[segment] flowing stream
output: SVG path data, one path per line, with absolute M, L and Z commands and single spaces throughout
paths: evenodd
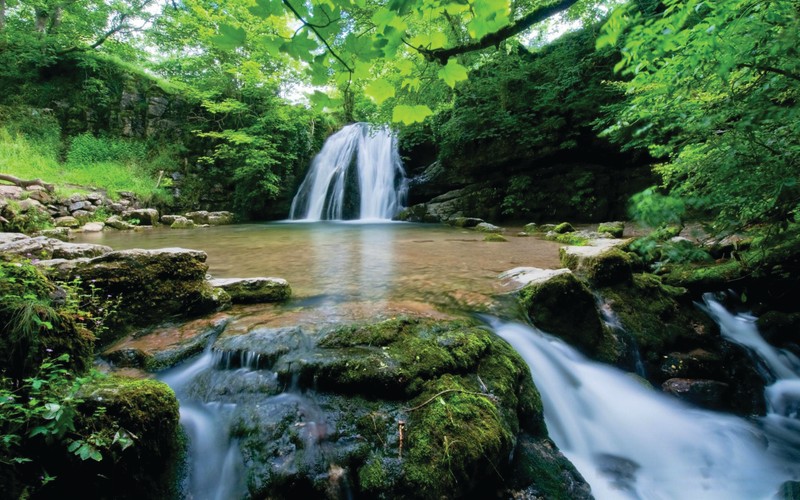
M 593 494 L 600 499 L 772 499 L 784 481 L 797 479 L 800 472 L 800 422 L 797 418 L 800 406 L 800 365 L 796 357 L 771 347 L 758 334 L 752 316 L 732 314 L 712 298 L 706 297 L 708 310 L 729 340 L 747 347 L 775 373 L 775 381 L 766 391 L 770 409 L 769 415 L 755 422 L 691 407 L 646 386 L 644 382 L 615 368 L 588 360 L 568 345 L 534 328 L 495 320 L 492 328 L 521 354 L 528 364 L 542 398 L 549 434 L 559 448 L 576 466 L 591 485 Z
M 388 128 L 374 128 L 365 123 L 356 123 L 344 127 L 327 139 L 321 151 L 315 158 L 307 175 L 293 200 L 290 213 L 290 219 L 311 221 L 328 220 L 390 220 L 402 206 L 406 190 L 406 180 L 397 147 L 397 140 Z

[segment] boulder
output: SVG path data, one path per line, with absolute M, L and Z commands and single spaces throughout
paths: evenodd
M 54 238 L 58 239 L 62 241 L 68 241 L 73 238 L 68 227 L 56 227 L 58 228 L 45 229 L 37 232 L 32 235 L 35 236 L 42 236 L 50 238 Z
M 104 230 L 105 224 L 102 222 L 88 222 L 81 228 L 83 232 L 100 232 Z
M 233 303 L 251 303 L 280 302 L 288 300 L 291 296 L 291 288 L 286 280 L 279 278 L 256 277 L 254 278 L 238 278 L 216 279 L 208 280 L 211 286 L 225 290 L 230 296 Z
M 179 218 L 185 218 L 185 217 L 178 215 L 161 215 L 160 219 L 160 223 L 164 225 L 170 226 L 173 222 Z
M 192 228 L 196 227 L 194 222 L 186 217 L 181 216 L 177 216 L 169 226 L 173 229 L 177 229 Z
M 630 281 L 632 277 L 632 270 L 631 257 L 626 253 L 612 245 L 607 244 L 600 246 L 569 246 L 559 248 L 559 254 L 562 265 L 581 275 L 585 276 L 596 285 L 602 286 Z
M 134 249 L 110 252 L 99 257 L 62 263 L 52 267 L 48 272 L 68 282 L 80 276 L 82 285 L 89 286 L 112 298 L 121 297 L 125 306 L 120 308 L 108 333 L 117 336 L 125 332 L 125 327 L 158 324 L 170 318 L 191 317 L 222 309 L 230 305 L 230 297 L 223 290 L 213 288 L 205 279 L 208 267 L 205 263 L 207 256 L 204 252 L 179 248 L 167 248 L 154 250 Z M 100 338 L 100 344 L 106 344 L 116 338 Z
M 587 498 L 587 485 L 547 439 L 540 399 L 530 378 L 530 371 L 510 346 L 479 325 L 468 321 L 440 321 L 412 318 L 397 318 L 377 323 L 334 327 L 325 332 L 316 344 L 299 328 L 256 328 L 244 334 L 220 336 L 213 349 L 222 356 L 219 368 L 197 387 L 203 400 L 214 400 L 231 407 L 232 435 L 239 442 L 247 479 L 248 496 L 256 498 L 288 498 L 301 489 L 308 498 L 339 498 L 353 489 L 366 498 L 492 498 L 511 488 L 537 490 L 545 498 Z M 247 377 L 227 375 L 245 363 L 260 370 Z M 531 473 L 514 477 L 494 471 L 513 469 L 518 463 Z M 297 385 L 299 392 L 279 394 L 288 382 Z M 518 437 L 525 432 L 525 449 L 520 451 Z M 339 479 L 346 477 L 352 489 L 345 490 Z M 315 386 L 313 401 L 303 390 Z M 281 467 L 284 463 L 305 464 L 301 467 Z M 325 460 L 318 460 L 320 448 L 325 450 Z M 277 373 L 277 382 L 268 374 Z
M 492 242 L 505 242 L 509 241 L 506 238 L 499 234 L 494 233 L 490 233 L 485 236 L 483 241 Z
M 622 238 L 624 232 L 625 226 L 624 222 L 615 221 L 613 222 L 608 222 L 600 223 L 597 230 L 598 233 L 606 233 L 615 238 Z
M 548 278 L 530 282 L 521 289 L 519 299 L 526 312 L 535 326 L 564 340 L 590 356 L 594 356 L 598 353 L 604 338 L 604 330 L 597 310 L 592 292 L 571 273 L 555 273 Z
M 572 272 L 568 269 L 564 268 L 560 269 L 544 269 L 532 267 L 518 267 L 500 274 L 498 278 L 508 282 L 516 282 L 517 288 L 530 283 L 541 283 L 546 281 L 555 276 Z
M 555 233 L 560 234 L 570 233 L 575 231 L 574 227 L 569 223 L 567 222 L 562 222 L 554 227 L 553 230 Z
M 666 381 L 661 385 L 664 392 L 676 396 L 681 399 L 707 408 L 718 409 L 727 409 L 728 405 L 726 401 L 728 394 L 729 385 L 715 380 L 674 378 Z
M 110 217 L 105 221 L 105 225 L 114 229 L 121 230 L 133 230 L 136 226 L 127 222 L 122 220 L 119 216 L 115 215 Z
M 234 216 L 231 212 L 223 211 L 219 211 L 217 212 L 210 212 L 208 215 L 207 223 L 212 226 L 219 225 L 228 225 L 234 223 Z
M 208 224 L 209 218 L 209 211 L 195 211 L 193 212 L 189 212 L 183 215 L 187 218 L 191 220 L 196 224 Z
M 63 216 L 55 219 L 54 222 L 57 227 L 76 228 L 80 226 L 78 219 L 72 216 Z
M 447 223 L 452 226 L 456 227 L 467 228 L 472 228 L 477 226 L 482 223 L 484 223 L 483 219 L 468 217 L 455 217 L 448 219 Z
M 145 208 L 143 209 L 135 209 L 124 212 L 124 218 L 128 221 L 138 221 L 138 225 L 151 226 L 157 225 L 159 220 L 159 214 L 157 210 L 152 208 Z
M 486 222 L 482 222 L 477 224 L 474 228 L 477 231 L 487 233 L 499 233 L 503 232 L 503 228 L 494 225 Z

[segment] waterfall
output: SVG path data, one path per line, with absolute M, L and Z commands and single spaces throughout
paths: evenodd
M 797 479 L 800 467 L 797 457 L 788 454 L 797 454 L 798 420 L 785 417 L 776 431 L 767 418 L 759 426 L 738 417 L 696 409 L 650 388 L 642 381 L 613 367 L 590 361 L 561 341 L 528 326 L 495 321 L 494 330 L 518 351 L 528 364 L 542 399 L 547 427 L 551 438 L 586 478 L 597 499 L 752 499 L 773 498 L 784 481 Z M 797 395 L 797 386 L 775 388 L 784 402 L 782 406 L 787 413 L 797 416 L 798 403 L 786 403 L 787 396 Z
M 315 158 L 291 205 L 290 218 L 297 220 L 389 220 L 402 208 L 407 188 L 405 176 L 397 147 L 397 140 L 388 128 L 373 128 L 365 123 L 356 123 L 346 126 L 326 140 L 321 151 Z

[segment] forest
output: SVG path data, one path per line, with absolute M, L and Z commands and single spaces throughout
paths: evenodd
M 571 318 L 584 317 L 569 307 L 588 307 L 597 340 L 575 340 L 587 357 L 627 369 L 629 350 L 640 348 L 652 384 L 668 383 L 661 359 L 705 349 L 731 364 L 709 375 L 704 364 L 688 379 L 717 377 L 737 402 L 714 407 L 742 415 L 771 411 L 750 392 L 755 374 L 721 341 L 710 341 L 701 333 L 721 330 L 696 317 L 702 293 L 731 291 L 739 307 L 770 316 L 775 335 L 798 354 L 800 314 L 793 298 L 800 269 L 800 0 L 51 0 L 0 0 L 0 248 L 53 231 L 55 213 L 30 209 L 29 197 L 76 206 L 100 192 L 110 205 L 134 203 L 167 214 L 209 212 L 250 224 L 286 220 L 294 197 L 326 140 L 350 124 L 365 122 L 395 136 L 407 181 L 407 199 L 395 218 L 411 222 L 441 222 L 467 229 L 470 219 L 523 228 L 520 236 L 567 227 L 625 220 L 632 239 L 613 251 L 613 263 L 575 264 L 563 248 L 559 262 L 581 277 L 573 283 L 559 276 L 575 303 L 552 305 Z M 175 438 L 181 391 L 150 380 L 107 381 L 92 368 L 95 354 L 137 329 L 149 333 L 165 318 L 201 316 L 249 302 L 208 283 L 206 257 L 193 254 L 125 256 L 121 265 L 153 269 L 179 291 L 161 289 L 145 272 L 95 271 L 57 262 L 45 273 L 35 263 L 60 259 L 58 245 L 0 254 L 0 489 L 15 498 L 49 498 L 62 486 L 79 491 L 82 478 L 127 477 L 115 486 L 92 482 L 89 498 L 182 497 L 175 482 L 185 437 Z M 473 481 L 474 464 L 451 450 L 450 440 L 425 448 L 429 422 L 465 419 L 464 435 L 480 445 L 463 451 L 502 469 L 492 457 L 513 457 L 515 477 L 532 477 L 545 498 L 584 498 L 547 471 L 574 471 L 564 458 L 518 459 L 519 443 L 547 439 L 540 398 L 509 347 L 470 322 L 441 325 L 387 315 L 388 326 L 336 327 L 314 344 L 329 353 L 378 346 L 396 359 L 397 380 L 385 382 L 382 374 L 352 375 L 339 365 L 313 366 L 293 379 L 328 376 L 365 400 L 381 399 L 380 382 L 395 400 L 352 419 L 374 448 L 348 457 L 356 498 L 443 498 L 495 493 L 493 482 L 482 491 Z M 303 494 L 326 499 L 350 497 L 300 482 L 264 486 L 249 468 L 249 496 L 274 498 Z M 536 310 L 537 290 L 519 294 L 524 323 L 558 330 L 562 323 Z M 642 328 L 629 339 L 598 320 L 600 295 L 619 306 L 623 326 Z M 106 222 L 113 212 L 98 203 L 79 223 Z M 390 467 L 389 444 L 408 454 L 408 470 Z M 551 239 L 570 246 L 592 245 L 588 238 L 557 233 Z M 33 185 L 48 193 L 14 197 L 1 189 Z M 445 393 L 455 398 L 445 417 L 429 403 Z M 670 326 L 656 334 L 638 311 Z M 326 295 L 302 289 L 303 307 Z M 409 443 L 404 442 L 406 416 L 419 408 L 426 417 L 409 418 Z M 108 406 L 89 397 L 85 387 L 98 387 Z M 498 421 L 501 430 L 479 427 L 477 418 Z M 375 414 L 400 416 L 378 428 Z M 420 349 L 424 360 L 405 358 L 407 350 Z M 149 225 L 137 214 L 126 227 Z M 273 301 L 289 301 L 288 284 Z M 440 365 L 421 367 L 428 352 Z M 452 299 L 459 314 L 474 308 Z M 95 461 L 87 475 L 70 474 Z M 240 446 L 256 448 L 243 433 Z M 164 301 L 164 318 L 152 312 Z M 134 403 L 113 399 L 114 390 Z M 276 379 L 292 379 L 275 367 Z M 432 334 L 448 341 L 428 344 Z

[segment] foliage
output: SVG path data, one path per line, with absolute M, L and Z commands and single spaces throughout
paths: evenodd
M 800 107 L 797 102 L 800 89 L 800 16 L 797 1 L 771 2 L 760 0 L 737 0 L 721 2 L 702 2 L 698 0 L 666 0 L 660 9 L 655 2 L 632 3 L 615 11 L 606 24 L 598 45 L 620 44 L 623 56 L 616 68 L 633 79 L 626 86 L 629 98 L 625 105 L 610 110 L 606 133 L 630 147 L 647 146 L 653 154 L 668 159 L 658 170 L 673 195 L 683 198 L 703 198 L 714 213 L 720 226 L 765 221 L 781 222 L 794 217 L 800 205 L 797 175 L 800 170 Z
M 81 167 L 92 163 L 115 162 L 126 164 L 134 164 L 142 162 L 146 157 L 146 148 L 144 143 L 108 137 L 96 137 L 89 133 L 85 133 L 72 138 L 66 158 L 67 166 L 72 167 Z

